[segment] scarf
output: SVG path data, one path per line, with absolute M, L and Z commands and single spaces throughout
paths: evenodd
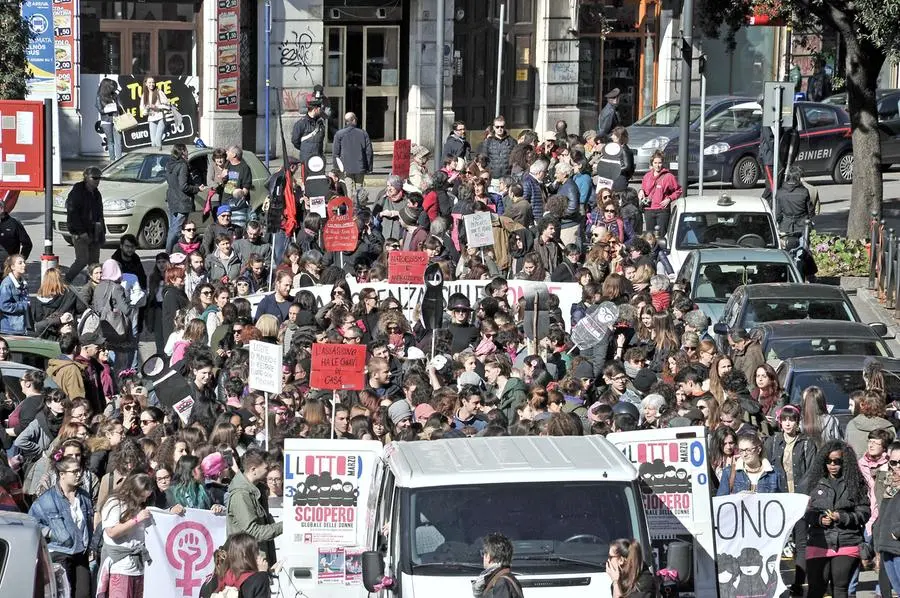
M 222 591 L 226 586 L 234 587 L 239 590 L 244 582 L 256 572 L 250 571 L 242 573 L 239 575 L 235 575 L 235 573 L 229 569 L 218 583 L 217 591 Z
M 501 568 L 499 564 L 492 564 L 481 573 L 476 579 L 472 581 L 473 598 L 482 598 L 486 586 L 491 577 Z

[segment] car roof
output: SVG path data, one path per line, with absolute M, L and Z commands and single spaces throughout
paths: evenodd
M 422 487 L 470 484 L 514 483 L 518 482 L 615 481 L 630 482 L 638 478 L 634 467 L 614 445 L 600 435 L 580 437 L 475 437 L 464 439 L 449 439 L 438 442 L 394 442 L 384 452 L 400 487 Z
M 805 320 L 782 320 L 755 324 L 754 329 L 764 329 L 768 335 L 780 338 L 827 337 L 834 338 L 865 338 L 880 339 L 879 335 L 868 325 L 864 323 L 830 320 L 803 319 Z
M 0 539 L 4 540 L 17 551 L 24 550 L 26 554 L 36 555 L 42 535 L 40 526 L 34 518 L 24 513 L 8 511 L 0 511 Z
M 883 364 L 885 371 L 900 372 L 900 359 L 894 358 L 866 356 L 862 355 L 819 355 L 812 356 L 789 358 L 784 361 L 782 366 L 797 372 L 808 372 L 854 370 L 862 370 L 867 359 L 874 359 Z
M 775 248 L 750 248 L 736 247 L 734 248 L 704 248 L 692 250 L 698 253 L 699 263 L 703 264 L 744 261 L 757 262 L 780 263 L 787 263 L 792 261 L 790 256 L 783 250 Z
M 720 205 L 720 199 L 715 197 L 701 197 L 697 196 L 681 197 L 677 201 L 682 207 L 682 211 L 687 212 L 722 212 L 731 213 L 750 212 L 771 213 L 771 209 L 766 201 L 760 197 L 743 195 L 745 196 L 730 196 L 731 202 L 727 205 Z
M 746 296 L 751 299 L 810 299 L 814 298 L 829 299 L 847 299 L 846 293 L 840 287 L 826 284 L 806 283 L 762 283 L 758 284 L 743 285 Z
M 57 342 L 33 337 L 14 335 L 7 335 L 3 337 L 8 343 L 12 352 L 17 352 L 37 354 L 48 359 L 54 358 L 60 355 L 59 345 Z

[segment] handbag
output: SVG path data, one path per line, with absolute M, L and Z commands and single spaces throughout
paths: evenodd
M 183 120 L 183 117 L 179 110 L 173 105 L 167 105 L 167 109 L 172 119 L 173 123 L 177 126 L 181 124 Z
M 138 124 L 136 119 L 129 111 L 113 117 L 113 123 L 116 131 L 121 132 L 134 127 Z

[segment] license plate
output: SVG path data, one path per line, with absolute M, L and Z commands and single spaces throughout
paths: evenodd
M 678 162 L 671 162 L 669 166 L 669 170 L 678 170 Z

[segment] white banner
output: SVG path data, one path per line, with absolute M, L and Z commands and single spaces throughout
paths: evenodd
M 582 287 L 577 283 L 561 283 L 508 280 L 508 302 L 514 308 L 527 291 L 540 289 L 558 297 L 562 314 L 567 330 L 571 330 L 571 306 L 580 301 L 582 296 Z M 362 288 L 372 288 L 378 293 L 379 301 L 392 296 L 401 303 L 406 317 L 412 324 L 420 318 L 419 312 L 424 296 L 425 286 L 420 284 L 360 283 L 347 279 L 355 303 Z M 483 290 L 489 281 L 485 280 L 466 280 L 462 281 L 444 281 L 445 300 L 453 293 L 461 293 L 467 296 L 473 305 L 485 296 Z M 311 291 L 317 297 L 319 306 L 327 304 L 331 299 L 332 286 L 322 285 L 291 290 L 292 295 L 301 290 Z M 255 313 L 256 307 L 265 295 L 261 293 L 247 296 Z
M 780 574 L 780 562 L 783 548 L 796 523 L 805 513 L 809 498 L 807 495 L 791 493 L 773 494 L 744 493 L 714 498 L 713 503 L 716 522 L 716 542 L 719 594 L 723 598 L 742 596 L 762 598 L 773 598 L 781 595 L 786 589 Z
M 153 525 L 146 527 L 145 540 L 152 562 L 145 570 L 144 583 L 144 592 L 147 597 L 188 598 L 197 598 L 203 583 L 213 570 L 215 550 L 223 545 L 226 539 L 226 519 L 224 515 L 215 515 L 205 510 L 189 509 L 181 516 L 157 509 L 152 509 Z

